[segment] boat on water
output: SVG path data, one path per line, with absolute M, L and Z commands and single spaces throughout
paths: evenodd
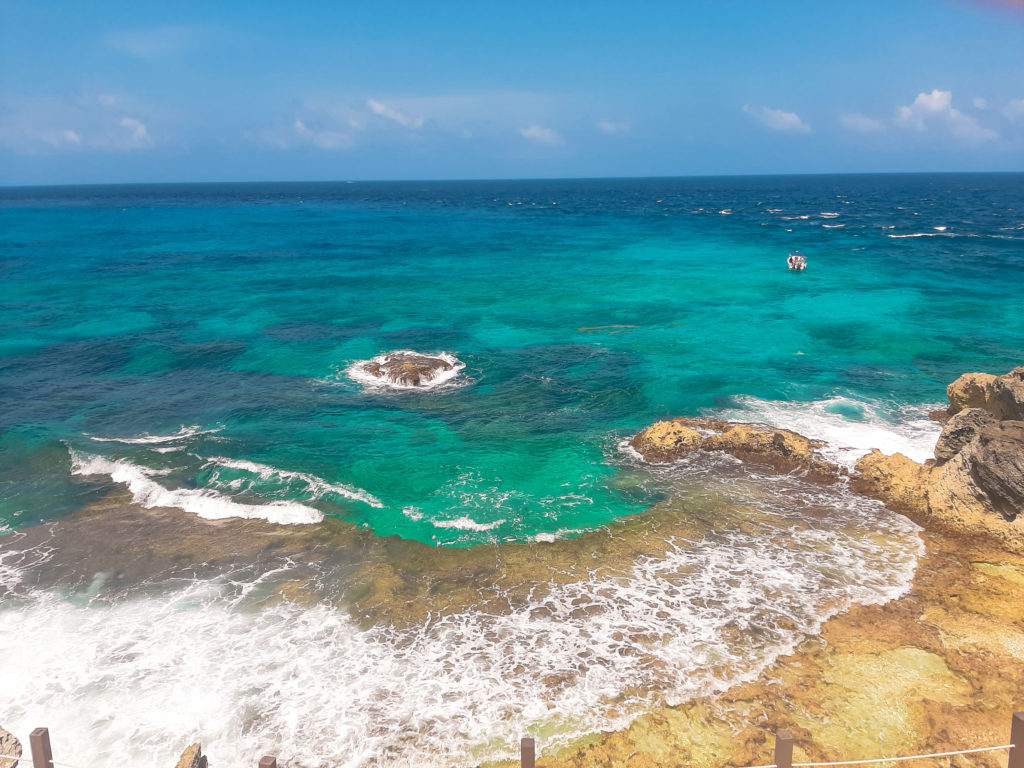
M 792 251 L 787 258 L 787 265 L 790 270 L 801 271 L 806 268 L 806 257 L 799 251 Z

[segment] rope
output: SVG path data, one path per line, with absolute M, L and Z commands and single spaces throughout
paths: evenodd
M 856 765 L 875 763 L 903 761 L 928 758 L 932 758 L 1001 750 L 1015 748 L 1014 744 L 989 747 L 966 749 L 962 750 L 906 756 L 866 759 L 858 760 L 823 762 L 801 763 L 792 763 L 792 768 L 814 768 L 827 766 Z M 776 764 L 750 766 L 746 768 L 779 768 Z
M 33 759 L 29 756 L 23 755 L 17 756 L 0 754 L 0 760 L 12 760 L 17 761 L 26 760 L 30 761 Z M 49 763 L 55 766 L 61 766 L 64 768 L 80 768 L 77 766 L 63 762 L 55 761 L 51 759 Z

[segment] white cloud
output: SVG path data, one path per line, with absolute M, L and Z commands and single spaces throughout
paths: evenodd
M 952 105 L 952 92 L 935 89 L 929 93 L 920 92 L 911 105 L 897 107 L 896 123 L 903 127 L 919 131 L 925 131 L 931 126 L 945 127 L 955 137 L 971 141 L 986 141 L 998 138 L 998 132 L 981 125 L 975 118 L 961 112 Z
M 884 130 L 884 126 L 881 120 L 869 117 L 860 113 L 848 113 L 846 114 L 841 114 L 839 119 L 842 125 L 849 130 L 861 133 L 865 133 L 880 132 Z
M 112 48 L 139 58 L 154 59 L 172 55 L 187 47 L 195 40 L 199 33 L 198 29 L 182 26 L 164 26 L 160 28 L 136 30 L 125 30 L 109 35 L 106 42 Z
M 520 135 L 524 138 L 542 144 L 553 146 L 557 146 L 563 144 L 563 139 L 555 130 L 534 124 L 526 128 L 519 129 Z
M 757 119 L 766 126 L 777 131 L 793 133 L 811 133 L 811 126 L 803 121 L 796 113 L 765 107 L 752 107 L 745 105 L 743 110 Z
M 617 122 L 604 119 L 597 121 L 596 125 L 599 130 L 606 134 L 611 135 L 628 132 L 630 129 L 630 125 L 626 122 Z
M 132 106 L 125 103 L 125 99 L 117 95 L 101 93 L 82 95 L 69 99 L 46 96 L 39 96 L 5 99 L 0 105 L 0 145 L 20 154 L 50 154 L 69 151 L 127 152 L 147 148 L 155 143 L 147 125 L 138 115 L 139 104 Z
M 398 109 L 387 105 L 373 99 L 367 99 L 367 105 L 372 112 L 377 115 L 392 121 L 406 128 L 417 129 L 423 126 L 424 120 L 422 117 L 410 117 Z
M 328 150 L 349 149 L 354 143 L 353 137 L 348 133 L 327 128 L 310 128 L 301 120 L 296 118 L 293 124 L 294 132 L 301 142 L 310 144 L 318 148 Z M 288 146 L 287 141 L 283 146 Z
M 973 106 L 977 109 L 981 110 L 985 110 L 989 108 L 989 105 L 986 99 L 981 97 L 975 97 L 972 101 Z
M 1018 119 L 1024 118 L 1024 98 L 1018 98 L 1009 101 L 1002 111 L 1005 117 L 1011 121 L 1015 121 Z

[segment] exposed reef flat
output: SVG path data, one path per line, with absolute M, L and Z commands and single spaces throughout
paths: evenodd
M 541 754 L 540 768 L 590 768 L 597 765 L 636 768 L 747 766 L 772 763 L 773 732 L 786 727 L 797 737 L 794 759 L 800 762 L 861 759 L 1006 744 L 1011 712 L 1021 709 L 1020 692 L 1024 687 L 1024 560 L 987 539 L 960 537 L 925 531 L 926 554 L 921 559 L 910 594 L 884 605 L 858 606 L 825 622 L 819 637 L 808 639 L 797 652 L 779 659 L 751 683 L 735 686 L 720 696 L 659 709 L 637 718 L 626 730 L 592 736 L 554 754 Z M 957 757 L 940 764 L 957 768 L 1005 768 L 1005 752 Z M 493 764 L 511 768 L 514 762 Z

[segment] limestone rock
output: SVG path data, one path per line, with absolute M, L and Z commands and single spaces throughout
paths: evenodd
M 975 438 L 983 427 L 996 422 L 995 418 L 987 411 L 980 408 L 965 408 L 949 418 L 944 427 L 934 449 L 934 455 L 938 464 L 945 463 L 951 459 Z
M 647 461 L 656 462 L 672 461 L 687 453 L 697 450 L 701 446 L 702 436 L 696 430 L 683 424 L 681 419 L 671 421 L 659 421 L 639 433 L 632 439 L 631 444 Z
M 992 384 L 997 379 L 995 375 L 984 373 L 965 373 L 947 386 L 947 396 L 950 403 L 948 414 L 953 415 L 966 408 L 977 408 L 986 409 Z
M 2 728 L 0 728 L 0 755 L 20 756 L 23 755 L 22 747 L 18 739 Z M 0 758 L 0 768 L 14 768 L 19 765 L 19 760 L 4 759 Z
M 744 460 L 768 465 L 780 472 L 801 471 L 818 480 L 834 480 L 842 474 L 842 469 L 817 457 L 816 450 L 824 446 L 823 442 L 809 439 L 789 430 L 778 429 L 766 425 L 725 422 L 719 420 L 681 418 L 676 420 L 658 422 L 637 434 L 629 443 L 646 461 L 659 462 L 673 461 L 696 451 L 723 451 Z
M 201 752 L 201 744 L 195 743 L 185 749 L 178 761 L 176 768 L 207 768 L 208 763 L 206 758 Z
M 1000 422 L 987 425 L 980 431 L 975 440 L 964 449 L 963 454 L 970 467 L 971 477 L 993 508 L 1009 521 L 1013 521 L 1024 512 L 1024 421 L 1005 420 Z
M 431 356 L 408 352 L 398 352 L 385 356 L 381 362 L 372 361 L 364 364 L 362 369 L 367 373 L 390 383 L 405 386 L 420 386 L 434 380 L 440 372 L 453 370 L 454 365 L 441 357 Z
M 857 492 L 882 501 L 895 510 L 906 513 L 915 520 L 927 512 L 927 501 L 925 491 L 927 468 L 900 454 L 886 455 L 876 449 L 857 460 L 851 487 Z
M 947 394 L 950 404 L 947 412 L 953 415 L 967 408 L 981 408 L 998 419 L 1024 420 L 1024 366 L 1020 366 L 1001 376 L 983 373 L 968 373 L 961 376 L 947 387 Z

